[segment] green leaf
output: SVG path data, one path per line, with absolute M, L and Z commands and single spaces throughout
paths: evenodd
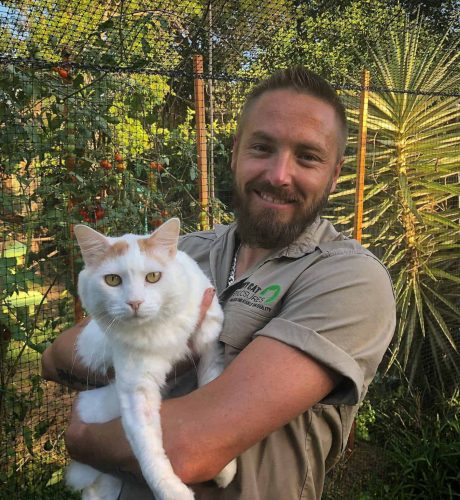
M 47 480 L 46 487 L 48 487 L 57 484 L 63 481 L 64 475 L 64 469 L 62 468 L 53 472 L 53 473 L 48 481 Z
M 460 284 L 460 277 L 447 272 L 440 269 L 431 269 L 432 274 L 437 277 L 441 278 Z
M 24 437 L 24 442 L 28 450 L 31 455 L 34 455 L 33 446 L 33 435 L 32 431 L 27 425 L 23 425 L 22 429 L 23 439 Z

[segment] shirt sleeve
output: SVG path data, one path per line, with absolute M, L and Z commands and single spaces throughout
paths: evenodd
M 394 333 L 395 323 L 395 302 L 391 281 L 387 271 L 378 260 L 367 254 L 346 252 L 326 255 L 302 273 L 292 285 L 283 300 L 279 314 L 255 334 L 270 337 L 302 350 L 317 361 L 342 375 L 341 383 L 321 402 L 327 404 L 357 404 L 362 400 Z

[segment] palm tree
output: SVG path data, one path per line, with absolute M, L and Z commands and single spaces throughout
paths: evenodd
M 372 78 L 374 85 L 385 89 L 370 89 L 369 104 L 367 157 L 367 173 L 364 204 L 364 226 L 363 243 L 375 249 L 391 272 L 395 287 L 398 311 L 398 324 L 391 348 L 390 364 L 401 365 L 411 383 L 424 381 L 443 389 L 456 387 L 460 373 L 460 306 L 459 302 L 460 266 L 459 186 L 460 166 L 460 43 L 449 44 L 446 37 L 437 42 L 429 41 L 423 29 L 421 18 L 414 23 L 407 21 L 404 30 L 389 32 L 387 42 L 380 41 L 370 53 L 372 64 L 375 68 Z M 346 190 L 335 195 L 334 203 L 344 202 L 349 195 Z M 356 125 L 358 121 L 357 111 L 350 110 L 350 122 Z M 350 221 L 350 216 L 343 216 L 342 222 Z M 345 176 L 344 181 L 349 182 L 351 176 Z

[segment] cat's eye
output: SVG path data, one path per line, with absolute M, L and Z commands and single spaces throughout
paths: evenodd
M 147 274 L 145 278 L 148 283 L 155 283 L 160 279 L 161 275 L 161 273 L 159 272 L 151 272 Z
M 122 282 L 122 280 L 120 276 L 115 274 L 109 274 L 104 276 L 105 282 L 110 286 L 114 287 L 120 285 Z

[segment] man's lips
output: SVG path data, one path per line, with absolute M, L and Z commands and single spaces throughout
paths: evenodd
M 255 189 L 253 191 L 260 199 L 266 203 L 271 205 L 282 206 L 289 206 L 298 202 L 296 201 L 298 200 L 284 197 L 281 198 L 273 194 L 263 191 L 259 191 Z

